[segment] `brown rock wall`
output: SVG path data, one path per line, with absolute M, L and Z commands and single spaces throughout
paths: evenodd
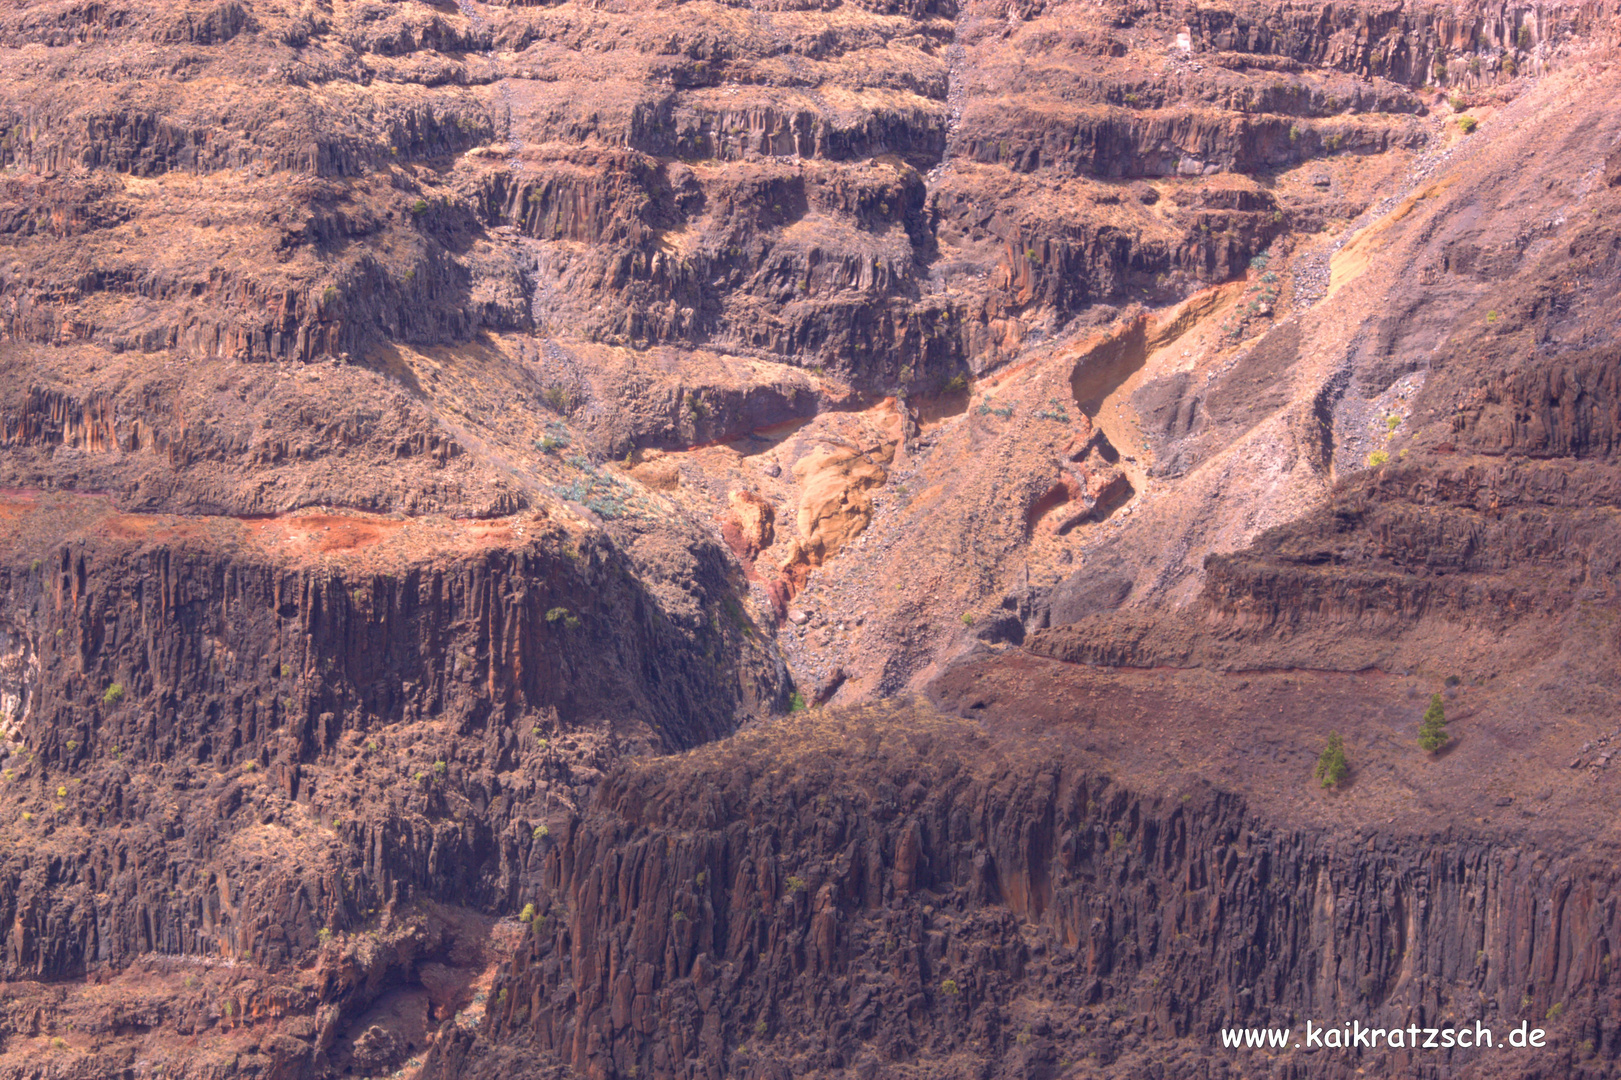
M 534 895 L 545 916 L 498 981 L 509 993 L 474 1039 L 458 1033 L 437 1045 L 428 1076 L 483 1076 L 558 1063 L 592 1076 L 804 1075 L 854 1067 L 886 1076 L 917 1054 L 953 1075 L 1028 1076 L 1061 1060 L 1084 1061 L 1099 1075 L 1181 1074 L 1225 1026 L 1302 1026 L 1306 1017 L 1356 1016 L 1375 1026 L 1496 1024 L 1566 1003 L 1574 1036 L 1595 1042 L 1585 1075 L 1604 1075 L 1621 1049 L 1606 960 L 1619 934 L 1610 872 L 1571 856 L 1540 857 L 1469 836 L 1341 835 L 1278 828 L 1256 820 L 1241 799 L 1207 790 L 1180 799 L 1145 797 L 1066 758 L 1008 761 L 977 730 L 901 712 L 876 717 L 828 716 L 716 745 L 680 772 L 635 769 L 608 780 L 589 813 L 548 856 Z M 1450 1055 L 1449 1066 L 1488 1076 L 1494 1050 Z M 1355 1061 L 1313 1059 L 1313 1074 L 1354 1076 Z M 1402 1068 L 1408 1057 L 1385 1055 L 1381 1067 Z

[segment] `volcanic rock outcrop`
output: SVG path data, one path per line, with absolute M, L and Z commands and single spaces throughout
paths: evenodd
M 426 1076 L 511 1076 L 559 1063 L 578 1075 L 908 1075 L 896 1062 L 945 1062 L 952 1075 L 1194 1075 L 1206 1068 L 1217 1025 L 1303 1027 L 1305 1019 L 1357 1015 L 1366 1026 L 1509 1024 L 1505 1018 L 1580 1013 L 1567 1047 L 1516 1067 L 1604 1076 L 1621 1050 L 1621 1030 L 1610 1012 L 1610 953 L 1617 936 L 1613 867 L 1572 856 L 1535 858 L 1499 841 L 1439 836 L 1444 856 L 1371 830 L 1280 829 L 1263 823 L 1243 798 L 1184 775 L 1180 794 L 1126 789 L 1059 728 L 1032 743 L 914 708 L 884 708 L 778 725 L 690 755 L 676 769 L 629 769 L 600 789 L 591 814 L 549 854 L 538 883 L 539 913 L 495 983 L 498 1008 L 478 1032 L 456 1031 L 436 1045 Z M 1334 1077 L 1415 1067 L 1424 1051 L 1312 1057 L 1309 1075 Z M 1496 1050 L 1453 1054 L 1453 1068 L 1495 1076 Z M 1266 1068 L 1267 1054 L 1228 1055 L 1222 1070 Z
M 1616 877 L 1618 382 L 1619 14 L 1614 3 L 1083 3 L 557 4 L 348 0 L 14 1 L 0 5 L 0 822 L 0 1077 L 750 1077 L 1509 1077 L 1621 1076 Z M 1221 1047 L 1220 1029 L 1305 1023 L 1543 1026 L 1538 1050 L 1302 1054 Z M 1420 753 L 1416 718 L 1439 692 L 1452 724 L 1447 748 Z M 1350 778 L 1327 791 L 1312 768 L 1330 733 L 1344 740 Z

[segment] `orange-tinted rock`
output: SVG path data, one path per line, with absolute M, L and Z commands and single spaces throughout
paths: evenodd
M 817 447 L 793 465 L 793 473 L 799 484 L 798 535 L 787 565 L 821 566 L 864 531 L 871 518 L 873 509 L 870 492 L 884 483 L 887 475 L 884 467 L 854 447 Z
M 728 496 L 729 509 L 723 520 L 723 535 L 734 552 L 741 559 L 750 564 L 759 553 L 774 542 L 775 508 L 754 491 L 734 490 Z

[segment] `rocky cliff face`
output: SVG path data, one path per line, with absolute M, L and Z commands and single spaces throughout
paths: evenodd
M 1497 1026 L 1555 1011 L 1573 1017 L 1561 1049 L 1513 1064 L 1509 1075 L 1608 1075 L 1621 1051 L 1609 959 L 1618 928 L 1609 865 L 1448 832 L 1283 830 L 1257 816 L 1244 799 L 1195 781 L 1178 794 L 1136 792 L 1071 748 L 1032 753 L 926 711 L 876 709 L 862 715 L 832 715 L 730 740 L 690 756 L 677 771 L 636 769 L 605 783 L 588 814 L 547 856 L 536 882 L 537 918 L 496 984 L 496 1007 L 476 1032 L 446 1030 L 426 1075 L 514 1075 L 553 1061 L 582 1076 L 912 1075 L 904 1062 L 927 1061 L 930 1075 L 1187 1075 L 1207 1067 L 1222 1026 L 1303 1027 L 1306 1018 L 1360 1017 L 1366 1026 Z M 1437 1056 L 1396 1053 L 1283 1058 L 1301 1075 L 1344 1076 L 1440 1063 L 1471 1075 L 1496 1075 L 1497 1050 Z M 1219 1058 L 1216 1075 L 1267 1067 L 1263 1054 Z
M 13 339 L 209 357 L 307 360 L 363 351 L 378 340 L 449 343 L 483 330 L 543 330 L 628 344 L 714 345 L 828 367 L 874 392 L 995 361 L 1006 328 L 1069 318 L 1157 276 L 1182 283 L 1229 277 L 1269 242 L 1277 206 L 1227 207 L 1176 222 L 1158 243 L 1136 241 L 1150 217 L 1123 228 L 1108 191 L 1055 181 L 1266 173 L 1327 154 L 1370 154 L 1420 143 L 1418 87 L 1434 81 L 1465 90 L 1545 68 L 1606 31 L 1607 8 L 1590 4 L 1480 12 L 1425 7 L 1386 18 L 1347 4 L 1321 19 L 1305 8 L 1255 4 L 1231 12 L 1148 10 L 1113 15 L 1020 11 L 1010 25 L 999 7 L 866 12 L 824 23 L 797 12 L 759 13 L 745 30 L 702 18 L 673 32 L 636 12 L 584 14 L 525 5 L 446 14 L 425 7 L 228 5 L 206 12 L 54 12 L 30 4 L 9 15 L 1 38 L 16 55 L 5 91 L 8 233 L 28 256 L 0 292 Z M 523 245 L 493 243 L 487 229 L 514 227 Z M 231 100 L 217 87 L 246 79 L 255 92 Z M 127 88 L 116 105 L 93 92 L 100 83 Z M 45 81 L 69 91 L 34 96 Z
M 9 569 L 2 575 L 9 618 L 0 647 L 7 742 L 4 777 L 13 823 L 3 862 L 7 930 L 0 945 L 10 977 L 52 981 L 120 971 L 155 956 L 249 965 L 267 978 L 242 1004 L 290 992 L 296 1014 L 328 1000 L 284 985 L 322 940 L 375 919 L 377 911 L 430 900 L 503 911 L 544 840 L 546 821 L 583 798 L 596 766 L 629 748 L 692 745 L 731 730 L 740 714 L 780 707 L 783 679 L 730 597 L 718 552 L 691 568 L 691 594 L 654 596 L 642 584 L 648 552 L 629 558 L 601 538 L 534 517 L 499 528 L 319 514 L 232 522 L 118 515 L 98 499 L 37 497 L 8 504 Z M 415 961 L 385 958 L 360 1006 L 449 948 L 420 946 Z M 299 1069 L 308 1069 L 320 1041 L 298 1044 Z M 63 537 L 40 549 L 42 532 Z
M 0 10 L 0 960 L 0 1077 L 901 1077 L 1621 1075 L 1615 951 L 1616 427 L 1614 4 L 1021 3 L 713 7 L 250 0 L 143 6 L 16 1 Z M 1544 1051 L 1293 1055 L 1221 1050 L 1218 1029 L 1307 1021 L 1550 1028 Z M 1438 691 L 1455 726 L 1442 754 L 1414 750 L 1415 717 Z M 1351 779 L 1326 792 L 1311 771 L 1330 731 L 1345 739 Z

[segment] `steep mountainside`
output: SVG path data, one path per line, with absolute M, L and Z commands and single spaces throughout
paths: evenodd
M 397 0 L 0 0 L 0 1077 L 1035 1077 L 1621 1076 L 1616 788 L 1621 699 L 1621 347 L 1612 315 L 1621 289 L 1621 14 L 1613 2 L 1070 2 L 554 3 Z M 1222 1049 L 1219 1028 L 1306 1022 L 1547 1027 L 1543 1049 L 1306 1053 Z M 1417 749 L 1417 717 L 1439 692 L 1453 725 L 1442 753 Z M 1328 791 L 1311 774 L 1331 731 L 1345 738 L 1350 780 Z

